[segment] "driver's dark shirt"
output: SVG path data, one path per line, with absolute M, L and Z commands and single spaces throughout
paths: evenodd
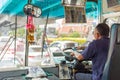
M 91 58 L 92 60 L 92 65 L 93 63 L 92 69 L 92 73 L 93 71 L 92 76 L 92 80 L 101 80 L 102 75 L 105 63 L 106 63 L 107 55 L 108 55 L 109 43 L 109 38 L 105 37 L 101 37 L 103 38 L 97 40 L 93 40 L 89 45 L 81 54 L 83 55 L 84 59 L 86 59 Z

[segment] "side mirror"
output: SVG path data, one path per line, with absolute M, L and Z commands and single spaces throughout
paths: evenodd
M 26 4 L 24 7 L 24 13 L 29 16 L 32 16 L 37 18 L 40 17 L 40 16 L 42 12 L 42 10 L 38 7 L 34 5 L 30 4 Z

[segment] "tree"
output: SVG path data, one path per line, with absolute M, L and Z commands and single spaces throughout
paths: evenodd
M 37 40 L 41 38 L 42 31 L 41 28 L 37 27 L 36 30 L 36 38 Z
M 75 31 L 75 32 L 70 33 L 69 37 L 74 37 L 75 38 L 80 37 L 80 33 Z
M 69 35 L 67 34 L 61 34 L 60 37 L 69 37 L 76 38 L 80 37 L 80 33 L 75 31 L 75 32 L 70 33 Z
M 23 28 L 18 28 L 17 31 L 17 35 L 16 33 L 17 37 L 21 37 L 25 38 L 25 28 L 21 27 Z M 9 36 L 14 36 L 15 34 L 15 30 L 11 30 L 13 31 L 9 31 Z

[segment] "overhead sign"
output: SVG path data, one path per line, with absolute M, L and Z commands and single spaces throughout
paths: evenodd
M 65 22 L 68 23 L 86 23 L 86 17 L 85 4 L 86 0 L 62 0 L 62 5 L 64 6 L 65 12 Z
M 65 22 L 68 23 L 85 23 L 86 22 L 86 18 L 85 9 L 82 7 L 69 7 L 65 6 Z

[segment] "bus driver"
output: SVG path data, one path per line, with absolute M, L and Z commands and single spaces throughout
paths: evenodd
M 93 34 L 95 39 L 95 40 L 92 41 L 86 49 L 85 47 L 85 50 L 80 54 L 76 56 L 75 55 L 75 53 L 71 53 L 71 55 L 76 57 L 78 60 L 88 59 L 91 58 L 92 60 L 92 65 L 93 63 L 92 70 L 92 75 L 90 74 L 80 73 L 76 73 L 75 75 L 75 79 L 78 80 L 101 80 L 103 72 L 104 67 L 106 62 L 107 57 L 109 48 L 109 42 L 110 42 L 108 37 L 109 35 L 109 27 L 108 25 L 104 23 L 101 23 L 97 25 L 95 29 Z

